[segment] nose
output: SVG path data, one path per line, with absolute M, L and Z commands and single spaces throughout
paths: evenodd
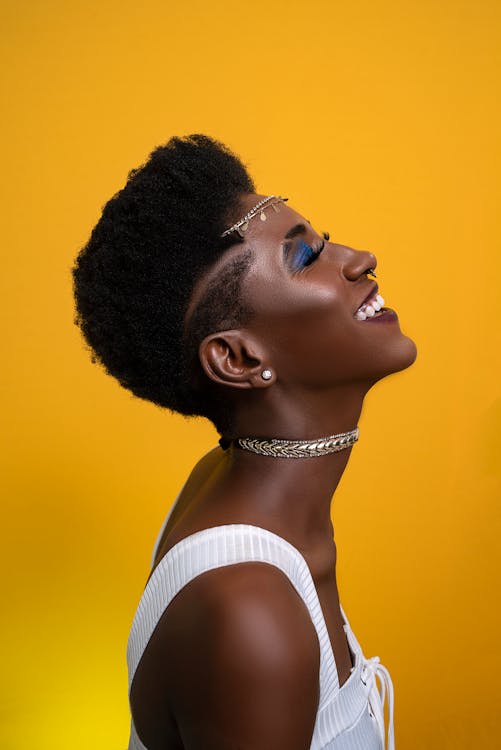
M 346 279 L 351 281 L 355 281 L 370 270 L 375 270 L 377 263 L 377 258 L 372 252 L 356 250 L 352 248 L 346 247 L 345 250 L 345 254 L 342 266 L 342 272 Z

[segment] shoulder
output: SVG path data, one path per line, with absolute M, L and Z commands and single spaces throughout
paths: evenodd
M 217 446 L 204 455 L 196 464 L 191 471 L 179 493 L 174 503 L 167 526 L 163 531 L 162 537 L 157 546 L 156 551 L 156 556 L 158 560 L 161 556 L 162 540 L 165 538 L 167 529 L 171 527 L 185 512 L 194 498 L 214 471 L 215 471 L 224 459 L 224 451 L 218 446 Z
M 179 499 L 183 498 L 183 504 L 190 500 L 196 494 L 207 479 L 212 473 L 221 463 L 224 459 L 224 451 L 218 446 L 217 446 L 201 457 L 192 469 L 179 495 Z
M 185 483 L 183 490 L 183 494 L 190 495 L 194 494 L 206 480 L 208 476 L 217 468 L 226 455 L 220 446 L 216 446 L 200 458 L 191 471 Z
M 174 678 L 171 694 L 172 707 L 188 750 L 228 749 L 241 746 L 247 749 L 306 750 L 310 745 L 318 707 L 320 652 L 317 634 L 305 604 L 285 574 L 273 565 L 257 562 L 244 562 L 208 571 L 190 582 L 173 600 L 168 629 L 175 637 L 169 667 Z

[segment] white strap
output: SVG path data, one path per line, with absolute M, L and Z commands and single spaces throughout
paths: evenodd
M 392 681 L 388 670 L 381 664 L 378 655 L 369 659 L 364 660 L 364 664 L 361 675 L 361 680 L 369 689 L 369 703 L 374 715 L 379 728 L 384 747 L 388 750 L 395 750 L 394 735 L 394 694 Z M 387 690 L 388 694 L 388 728 L 387 745 L 385 737 L 384 704 Z M 380 679 L 381 687 L 379 690 L 376 681 L 376 677 Z

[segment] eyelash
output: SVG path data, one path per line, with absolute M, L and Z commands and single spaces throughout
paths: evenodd
M 328 241 L 330 236 L 328 232 L 322 232 L 323 240 L 318 247 L 312 247 L 302 240 L 300 244 L 300 249 L 297 253 L 294 259 L 293 268 L 293 272 L 299 272 L 311 264 L 319 257 L 325 246 L 325 242 Z

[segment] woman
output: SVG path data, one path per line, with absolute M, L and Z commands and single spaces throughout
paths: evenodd
M 259 195 L 241 162 L 221 144 L 201 135 L 173 139 L 153 152 L 145 165 L 131 172 L 126 186 L 109 202 L 73 270 L 77 320 L 96 360 L 135 395 L 187 415 L 202 415 L 212 420 L 221 436 L 220 445 L 203 457 L 189 476 L 158 537 L 150 576 L 136 613 L 128 642 L 129 694 L 132 715 L 130 747 L 151 750 L 375 750 L 387 746 L 384 713 L 385 687 L 389 690 L 388 747 L 393 747 L 392 682 L 378 658 L 365 658 L 339 602 L 336 580 L 336 548 L 330 510 L 331 500 L 358 436 L 357 424 L 365 394 L 376 381 L 413 363 L 415 344 L 401 332 L 396 314 L 383 306 L 375 278 L 376 257 L 329 241 L 280 196 Z

